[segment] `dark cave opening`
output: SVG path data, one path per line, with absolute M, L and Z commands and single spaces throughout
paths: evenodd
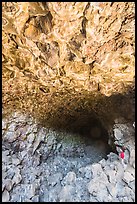
M 79 134 L 83 139 L 85 142 L 85 144 L 89 144 L 90 145 L 94 143 L 97 144 L 101 145 L 101 144 L 105 146 L 106 150 L 107 155 L 108 154 L 111 152 L 115 152 L 116 154 L 116 148 L 113 142 L 111 143 L 112 145 L 109 144 L 109 140 L 110 138 L 109 134 L 110 134 L 108 130 L 104 126 L 100 119 L 95 116 L 95 114 L 92 114 L 92 116 L 90 115 L 89 117 L 88 115 L 77 118 L 76 123 L 76 125 L 73 121 L 71 132 L 70 130 L 67 132 L 70 132 L 75 135 L 75 134 Z
M 90 113 L 89 111 L 85 109 L 81 109 L 75 108 L 76 111 L 75 112 L 71 112 L 67 115 L 66 113 L 60 112 L 58 113 L 61 113 L 60 120 L 56 120 L 58 121 L 53 120 L 52 127 L 54 130 L 54 131 L 58 130 L 60 132 L 65 132 L 69 135 L 71 135 L 75 138 L 80 138 L 84 144 L 86 146 L 93 147 L 94 145 L 99 147 L 100 149 L 100 146 L 105 147 L 106 156 L 105 157 L 107 160 L 107 155 L 111 152 L 115 152 L 116 154 L 116 148 L 113 142 L 110 145 L 109 142 L 108 142 L 110 138 L 108 128 L 107 130 L 107 126 L 105 126 L 103 122 L 95 112 L 91 109 Z M 62 122 L 62 118 L 64 119 Z M 51 124 L 50 122 L 50 126 L 51 128 Z
M 130 122 L 134 121 L 134 102 L 133 98 L 134 94 L 132 93 L 127 93 L 125 94 L 115 94 L 109 97 L 103 96 L 98 97 L 98 99 L 94 99 L 94 97 L 89 95 L 83 97 L 80 93 L 77 97 L 73 97 L 70 94 L 70 97 L 61 99 L 60 103 L 56 106 L 51 115 L 49 109 L 49 115 L 43 120 L 43 124 L 47 124 L 54 129 L 70 133 L 75 135 L 78 134 L 90 143 L 97 141 L 103 141 L 105 144 L 107 150 L 108 148 L 108 153 L 111 152 L 117 153 L 114 138 L 112 133 L 113 127 L 116 119 L 123 118 L 122 123 Z M 58 101 L 54 100 L 55 104 Z
M 106 149 L 112 152 L 116 152 L 116 148 L 114 143 L 113 138 L 111 144 L 108 142 L 110 138 L 110 130 L 112 130 L 115 123 L 115 119 L 120 118 L 120 117 L 124 118 L 123 123 L 126 121 L 134 121 L 134 102 L 133 98 L 134 94 L 115 94 L 109 97 L 103 96 L 96 98 L 90 94 L 86 95 L 79 94 L 73 96 L 72 93 L 69 94 L 59 98 L 58 95 L 50 98 L 47 104 L 44 101 L 45 98 L 43 98 L 43 103 L 40 103 L 40 96 L 35 98 L 37 103 L 33 103 L 33 112 L 29 113 L 29 106 L 27 106 L 28 114 L 30 113 L 32 117 L 36 119 L 37 123 L 42 127 L 50 128 L 56 131 L 67 132 L 74 135 L 79 134 L 85 141 L 89 141 L 89 143 L 96 141 L 103 141 L 106 145 Z M 26 108 L 24 112 L 22 106 L 21 112 L 26 113 Z M 12 110 L 7 108 L 6 110 Z M 15 107 L 12 111 L 15 111 Z

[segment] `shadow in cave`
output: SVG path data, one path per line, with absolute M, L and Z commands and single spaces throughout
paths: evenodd
M 102 141 L 104 142 L 109 153 L 110 151 L 117 152 L 113 143 L 111 146 L 108 144 L 109 134 L 109 130 L 111 130 L 115 122 L 115 119 L 122 118 L 124 122 L 129 122 L 133 123 L 134 119 L 134 114 L 135 110 L 134 103 L 134 93 L 129 91 L 125 94 L 115 94 L 108 97 L 100 95 L 96 103 L 94 99 L 94 106 L 91 100 L 91 95 L 83 96 L 81 94 L 76 97 L 71 95 L 69 99 L 64 97 L 62 100 L 53 112 L 54 118 L 49 115 L 48 119 L 42 121 L 43 125 L 47 124 L 56 130 L 63 131 L 76 135 L 77 134 L 81 135 L 87 142 L 87 140 L 92 142 L 97 141 Z
M 91 140 L 91 142 L 96 140 L 100 140 L 104 141 L 109 148 L 108 144 L 109 132 L 112 129 L 116 119 L 123 118 L 123 123 L 128 122 L 133 123 L 135 120 L 135 95 L 134 90 L 129 90 L 125 93 L 121 94 L 121 93 L 111 95 L 110 97 L 104 96 L 100 92 L 96 94 L 99 96 L 95 96 L 91 93 L 87 92 L 74 94 L 71 90 L 67 90 L 61 93 L 60 92 L 47 95 L 40 91 L 35 94 L 29 95 L 29 101 L 31 101 L 33 108 L 27 102 L 28 97 L 26 91 L 24 94 L 22 91 L 22 96 L 24 104 L 17 109 L 25 113 L 29 113 L 36 119 L 38 124 L 42 125 L 44 127 L 49 127 L 58 131 L 67 132 L 74 135 L 78 134 L 82 136 L 85 140 Z M 16 98 L 11 95 L 11 101 L 8 105 L 12 107 L 13 111 L 15 111 L 15 104 L 19 102 L 18 98 Z M 11 114 L 11 108 L 5 106 L 6 110 Z M 32 113 L 29 109 L 33 110 Z

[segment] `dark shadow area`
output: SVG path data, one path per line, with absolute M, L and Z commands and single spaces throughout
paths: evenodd
M 3 104 L 4 108 L 11 114 L 11 111 L 20 111 L 26 114 L 30 114 L 36 119 L 38 124 L 42 125 L 44 127 L 49 127 L 56 130 L 71 133 L 77 133 L 81 135 L 86 138 L 96 139 L 96 135 L 107 143 L 109 136 L 109 130 L 111 130 L 114 124 L 116 119 L 122 118 L 122 123 L 129 122 L 133 124 L 135 120 L 135 96 L 134 89 L 129 88 L 126 93 L 118 93 L 114 94 L 109 97 L 102 95 L 100 92 L 94 93 L 98 95 L 93 95 L 93 93 L 82 91 L 84 92 L 78 93 L 74 92 L 68 89 L 63 92 L 63 91 L 45 94 L 45 93 L 39 90 L 37 93 L 33 93 L 28 96 L 27 93 L 22 91 L 22 95 L 13 97 L 13 95 L 9 93 L 8 103 L 6 106 Z
M 54 104 L 51 108 L 49 103 L 49 109 L 46 110 L 46 114 L 41 118 L 40 122 L 41 122 L 44 127 L 44 125 L 48 125 L 51 127 L 56 129 L 63 130 L 74 133 L 77 132 L 82 134 L 86 134 L 90 131 L 91 127 L 95 125 L 96 124 L 105 128 L 103 129 L 108 129 L 114 125 L 115 121 L 115 119 L 119 118 L 123 118 L 123 122 L 126 121 L 131 123 L 135 121 L 135 104 L 134 97 L 133 93 L 129 93 L 125 94 L 116 94 L 109 97 L 103 96 L 104 95 L 99 95 L 99 97 L 94 99 L 94 96 L 90 95 L 82 95 L 80 94 L 76 96 L 70 95 L 66 97 L 60 98 L 58 103 L 58 98 L 54 97 L 49 101 Z
M 106 150 L 111 151 L 116 152 L 115 146 L 110 147 L 108 144 L 109 134 L 109 130 L 111 130 L 115 122 L 115 119 L 122 118 L 123 123 L 128 122 L 134 122 L 134 116 L 135 110 L 133 93 L 129 93 L 125 94 L 116 94 L 109 97 L 104 96 L 100 96 L 97 101 L 96 98 L 92 103 L 92 96 L 88 95 L 88 96 L 81 97 L 81 95 L 73 98 L 72 96 L 68 99 L 63 98 L 62 102 L 60 104 L 56 109 L 54 113 L 53 111 L 51 116 L 49 112 L 48 118 L 41 120 L 43 126 L 46 125 L 60 131 L 63 131 L 74 134 L 77 133 L 84 137 L 86 142 L 87 139 L 92 142 L 97 141 L 103 141 L 106 146 Z

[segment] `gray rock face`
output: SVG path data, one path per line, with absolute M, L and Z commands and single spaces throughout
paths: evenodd
M 9 192 L 7 190 L 4 190 L 3 194 L 2 192 L 2 202 L 9 202 L 10 196 L 9 197 Z
M 96 143 L 92 142 L 85 144 L 79 136 L 75 138 L 74 135 L 56 132 L 50 129 L 43 128 L 39 129 L 33 120 L 24 116 L 18 114 L 14 114 L 13 123 L 11 118 L 8 126 L 8 120 L 4 120 L 3 128 L 7 127 L 6 131 L 3 133 L 2 170 L 2 201 L 5 202 L 135 202 L 135 170 L 132 163 L 135 161 L 135 149 L 133 140 L 126 141 L 125 143 L 129 150 L 130 155 L 127 164 L 120 160 L 118 155 L 112 152 L 107 155 L 98 147 Z M 16 128 L 18 133 L 22 131 L 23 135 L 16 134 Z M 11 131 L 8 135 L 8 127 Z M 11 144 L 11 138 L 15 138 Z M 107 156 L 107 159 L 102 157 Z M 15 133 L 16 138 L 13 137 Z M 115 133 L 118 134 L 119 130 Z M 19 128 L 18 124 L 20 124 L 20 128 Z M 23 125 L 25 129 L 22 129 Z M 27 129 L 25 126 L 26 123 Z
M 125 171 L 123 179 L 128 185 L 132 180 L 133 182 L 135 178 L 130 174 L 132 173 L 126 172 Z
M 59 202 L 69 202 L 73 201 L 73 197 L 75 193 L 75 188 L 74 187 L 70 185 L 67 185 L 63 187 L 59 195 Z
M 13 187 L 14 181 L 10 179 L 5 179 L 3 182 L 3 188 L 5 188 L 8 192 L 11 191 L 12 187 Z
M 114 131 L 114 133 L 116 140 L 122 140 L 124 136 L 121 131 L 117 128 L 115 128 Z
M 73 171 L 69 172 L 68 172 L 66 176 L 64 178 L 62 183 L 65 185 L 70 185 L 74 183 L 75 183 L 76 179 L 76 175 L 75 172 L 71 172 Z
M 34 202 L 39 202 L 39 195 L 34 195 L 36 196 L 32 197 L 31 201 Z
M 108 191 L 105 183 L 101 182 L 100 179 L 94 179 L 90 181 L 87 186 L 89 192 L 92 196 L 96 197 L 96 199 L 100 202 L 104 202 L 106 198 L 107 196 L 108 198 L 109 193 L 108 195 Z
M 61 173 L 57 173 L 55 174 L 54 174 L 50 176 L 47 178 L 48 184 L 52 186 L 52 187 L 56 185 L 58 182 L 59 184 L 62 179 L 62 174 Z

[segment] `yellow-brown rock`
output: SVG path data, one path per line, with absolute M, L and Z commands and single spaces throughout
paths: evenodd
M 134 121 L 133 95 L 135 70 L 134 66 L 135 56 L 134 58 L 135 48 L 135 6 L 134 2 L 45 2 L 3 2 L 2 5 L 2 67 L 2 80 L 3 106 L 4 112 L 10 112 L 19 109 L 33 115 L 51 126 L 58 127 L 69 127 L 81 125 L 81 120 L 88 124 L 93 115 L 100 117 L 103 122 L 107 125 L 113 123 L 114 119 L 118 117 L 122 117 Z

